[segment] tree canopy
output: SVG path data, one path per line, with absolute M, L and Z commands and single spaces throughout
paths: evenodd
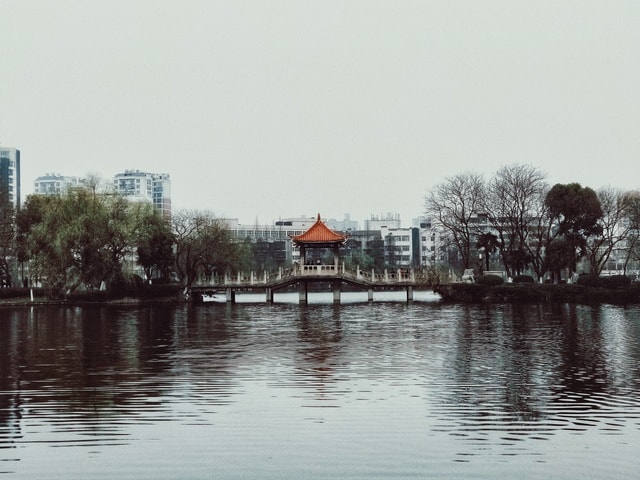
M 564 245 L 561 251 L 568 257 L 562 261 L 564 267 L 575 273 L 577 262 L 586 254 L 587 240 L 589 236 L 602 234 L 602 226 L 599 222 L 603 215 L 600 201 L 595 191 L 588 187 L 583 187 L 577 183 L 557 184 L 552 187 L 545 199 L 545 203 L 548 207 L 551 223 L 557 227 L 548 242 L 550 246 L 557 239 L 563 239 Z M 552 264 L 549 268 L 555 268 Z

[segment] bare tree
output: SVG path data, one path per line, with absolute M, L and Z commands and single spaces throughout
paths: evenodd
M 626 273 L 629 263 L 632 259 L 636 261 L 640 258 L 638 251 L 638 245 L 640 245 L 640 192 L 636 191 L 627 192 L 625 202 L 627 206 L 624 222 L 628 224 L 629 228 L 625 245 L 626 254 L 624 260 L 624 272 Z
M 469 268 L 471 261 L 471 252 L 475 245 L 475 240 L 477 233 L 477 215 L 482 211 L 482 200 L 484 189 L 484 181 L 482 176 L 474 173 L 466 173 L 447 178 L 444 182 L 435 186 L 425 197 L 425 213 L 432 218 L 435 225 L 441 229 L 451 240 L 456 249 L 461 261 L 461 265 L 463 269 Z
M 631 198 L 626 192 L 612 187 L 599 189 L 597 194 L 602 210 L 602 216 L 599 221 L 601 228 L 601 234 L 591 236 L 587 239 L 585 251 L 592 275 L 599 275 L 605 267 L 612 253 L 621 243 L 626 241 L 632 226 L 631 222 L 625 221 L 630 205 Z
M 507 275 L 512 276 L 520 273 L 530 265 L 539 277 L 543 274 L 542 260 L 543 256 L 542 249 L 545 243 L 542 237 L 547 230 L 548 221 L 544 201 L 548 188 L 544 173 L 529 165 L 516 164 L 503 167 L 498 171 L 488 184 L 484 207 L 493 230 L 498 238 L 497 244 L 502 257 Z
M 210 274 L 215 271 L 222 272 L 234 265 L 237 259 L 237 249 L 233 243 L 227 226 L 209 212 L 194 212 L 182 211 L 172 214 L 172 227 L 176 245 L 175 259 L 176 263 L 176 270 L 185 287 L 191 286 L 201 274 Z

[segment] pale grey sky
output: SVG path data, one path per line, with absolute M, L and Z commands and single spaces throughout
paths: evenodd
M 95 171 L 107 178 L 127 168 L 171 174 L 174 208 L 208 209 L 221 216 L 239 217 L 242 223 L 266 222 L 302 214 L 341 218 L 346 211 L 358 220 L 388 212 L 398 212 L 406 225 L 423 211 L 423 197 L 428 189 L 448 176 L 469 171 L 490 174 L 508 163 L 530 163 L 547 173 L 550 183 L 576 181 L 594 188 L 611 185 L 627 189 L 640 189 L 640 1 L 532 0 L 311 1 L 0 0 L 0 144 L 21 149 L 23 191 L 30 194 L 35 177 L 51 172 L 79 176 Z

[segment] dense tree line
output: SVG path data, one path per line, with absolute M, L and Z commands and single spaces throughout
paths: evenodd
M 447 178 L 429 191 L 425 198 L 425 210 L 446 240 L 441 257 L 459 270 L 476 267 L 478 258 L 488 271 L 490 258 L 498 256 L 502 266 L 509 277 L 531 271 L 538 279 L 547 275 L 558 280 L 562 272 L 575 273 L 582 264 L 581 271 L 597 275 L 605 268 L 617 248 L 624 247 L 623 268 L 627 268 L 629 262 L 638 260 L 638 241 L 640 230 L 640 194 L 634 191 L 626 192 L 610 187 L 597 191 L 577 183 L 548 185 L 544 173 L 529 165 L 512 165 L 501 168 L 489 181 L 479 174 L 465 173 Z
M 143 252 L 157 241 L 158 231 L 168 243 L 172 237 L 170 230 L 149 204 L 135 203 L 115 195 L 100 195 L 90 189 L 81 189 L 64 195 L 45 196 L 31 195 L 16 216 L 17 236 L 17 258 L 21 265 L 26 264 L 32 281 L 41 281 L 53 292 L 73 292 L 79 287 L 92 290 L 108 287 L 113 289 L 122 288 L 126 281 L 124 269 L 126 261 L 138 261 L 150 275 L 155 267 L 165 275 L 170 261 L 171 250 L 164 252 L 164 256 L 151 258 L 137 255 L 137 249 Z
M 26 279 L 43 284 L 51 294 L 70 293 L 79 289 L 91 291 L 104 288 L 113 291 L 124 290 L 131 282 L 176 280 L 187 287 L 200 278 L 238 268 L 242 263 L 242 249 L 232 241 L 228 228 L 210 212 L 176 212 L 170 221 L 164 218 L 149 203 L 131 202 L 118 195 L 97 193 L 97 189 L 88 188 L 75 190 L 66 194 L 49 196 L 33 195 L 28 197 L 23 207 L 17 212 L 7 207 L 0 209 L 0 277 L 6 285 L 19 283 Z M 143 270 L 144 280 L 131 273 Z M 9 266 L 11 258 L 15 260 L 13 271 Z

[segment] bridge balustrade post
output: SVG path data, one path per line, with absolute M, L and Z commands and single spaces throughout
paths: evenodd
M 400 282 L 402 281 L 402 269 L 398 268 L 397 271 L 397 281 Z

